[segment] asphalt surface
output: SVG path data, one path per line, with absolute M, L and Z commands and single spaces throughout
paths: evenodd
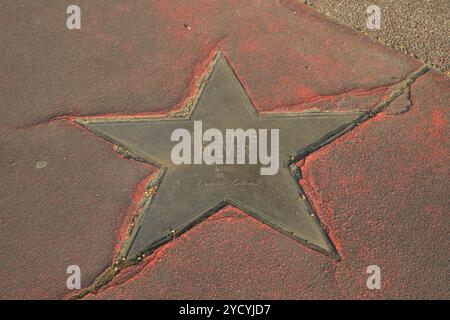
M 405 53 L 413 56 L 446 74 L 450 75 L 450 1 L 446 0 L 379 0 L 375 1 L 357 0 L 299 0 L 322 13 L 338 20 L 360 31 L 365 34 Z M 368 16 L 365 12 L 367 7 L 373 4 L 379 6 L 381 10 L 381 30 L 367 30 L 366 21 Z

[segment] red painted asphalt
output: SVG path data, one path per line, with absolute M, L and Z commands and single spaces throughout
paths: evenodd
M 112 263 L 113 255 L 142 191 L 142 182 L 153 172 L 150 166 L 118 157 L 111 146 L 60 116 L 119 114 L 138 114 L 168 111 L 183 105 L 185 99 L 195 91 L 195 83 L 206 70 L 211 53 L 219 47 L 226 52 L 243 84 L 259 110 L 368 110 L 389 93 L 392 85 L 422 66 L 418 61 L 376 43 L 336 23 L 293 1 L 185 1 L 178 3 L 165 1 L 79 2 L 84 17 L 81 31 L 68 31 L 65 27 L 65 4 L 58 1 L 44 5 L 22 1 L 0 5 L 2 28 L 0 95 L 2 114 L 0 121 L 0 173 L 3 179 L 0 188 L 0 241 L 3 255 L 0 261 L 0 298 L 63 298 L 70 294 L 66 287 L 66 266 L 78 264 L 82 271 L 82 285 L 87 286 Z M 102 292 L 90 298 L 448 298 L 448 249 L 449 131 L 448 127 L 449 79 L 429 71 L 411 86 L 409 102 L 406 96 L 397 99 L 387 110 L 306 159 L 302 166 L 305 179 L 301 181 L 343 259 L 337 262 L 311 251 L 245 215 L 230 209 L 212 217 L 159 250 L 142 264 L 124 271 Z M 369 291 L 365 286 L 367 265 L 378 264 L 382 269 L 383 290 Z M 35 165 L 41 159 L 48 165 L 38 170 Z M 219 217 L 232 211 L 231 217 Z

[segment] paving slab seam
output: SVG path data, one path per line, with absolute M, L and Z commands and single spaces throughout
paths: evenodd
M 140 264 L 145 260 L 145 266 L 155 259 L 144 259 L 154 255 L 167 245 L 167 242 L 174 238 L 186 230 L 172 230 L 168 233 L 167 237 L 161 240 L 162 246 L 158 246 L 151 248 L 135 259 L 125 259 L 125 252 L 133 238 L 133 235 L 139 227 L 139 221 L 142 217 L 142 213 L 156 192 L 157 182 L 164 176 L 164 170 L 160 170 L 149 182 L 141 198 L 138 211 L 135 215 L 127 229 L 127 235 L 120 246 L 120 248 L 116 254 L 115 262 L 100 275 L 96 279 L 91 285 L 83 289 L 76 294 L 68 297 L 67 299 L 74 300 L 81 299 L 89 294 L 96 294 L 108 284 L 123 270 L 129 267 Z M 331 133 L 316 144 L 308 146 L 289 159 L 286 165 L 291 167 L 302 168 L 297 164 L 314 151 L 330 143 L 361 124 L 387 109 L 392 102 L 408 90 L 415 81 L 429 70 L 429 66 L 424 66 L 413 72 L 401 81 L 392 86 L 392 90 L 390 94 L 369 111 L 363 113 L 352 123 Z M 196 91 L 191 97 L 195 99 L 199 96 L 210 71 L 214 63 L 214 59 L 219 55 L 215 54 L 209 67 L 201 78 Z M 137 157 L 125 148 L 121 146 L 117 146 L 116 152 L 128 159 L 133 159 L 137 161 L 146 161 Z M 182 117 L 187 115 L 192 111 L 192 107 L 195 103 L 188 104 L 184 103 L 184 107 L 178 111 Z M 83 127 L 83 121 L 90 121 L 85 118 L 65 117 L 63 120 L 77 123 Z M 219 207 L 210 208 L 215 212 L 225 207 L 229 203 L 221 203 Z M 199 217 L 202 221 L 211 215 Z M 188 98 L 186 101 L 195 102 Z M 51 121 L 58 121 L 56 118 Z

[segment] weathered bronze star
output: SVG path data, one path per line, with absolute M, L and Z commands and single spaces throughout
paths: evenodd
M 338 258 L 338 254 L 323 228 L 313 208 L 298 183 L 301 173 L 296 162 L 355 126 L 363 113 L 271 113 L 259 115 L 227 60 L 219 52 L 214 60 L 212 71 L 199 92 L 197 101 L 188 119 L 167 118 L 161 119 L 78 119 L 78 122 L 102 137 L 129 151 L 134 155 L 159 167 L 159 173 L 153 182 L 158 189 L 147 201 L 143 212 L 131 233 L 130 240 L 125 246 L 124 257 L 132 259 L 161 245 L 203 220 L 221 208 L 229 204 L 239 208 L 257 219 L 288 236 L 312 248 L 332 257 Z M 171 140 L 171 133 L 178 128 L 184 128 L 192 132 L 195 121 L 202 121 L 204 130 L 215 127 L 223 132 L 228 128 L 279 129 L 280 167 L 276 175 L 260 175 L 260 165 L 222 165 L 190 164 L 174 165 L 171 160 L 171 151 L 174 144 Z

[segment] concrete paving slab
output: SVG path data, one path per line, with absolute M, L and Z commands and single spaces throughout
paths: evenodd
M 1 35 L 1 60 L 0 101 L 4 108 L 0 126 L 21 127 L 44 122 L 59 116 L 82 116 L 100 114 L 133 114 L 155 112 L 180 107 L 195 89 L 196 80 L 208 65 L 208 56 L 219 46 L 227 52 L 239 77 L 260 110 L 283 108 L 302 110 L 367 110 L 373 107 L 389 86 L 399 81 L 419 67 L 418 62 L 393 50 L 386 48 L 343 26 L 330 21 L 311 9 L 294 1 L 186 1 L 180 2 L 158 1 L 79 1 L 78 5 L 82 8 L 82 26 L 80 31 L 67 30 L 65 23 L 67 6 L 72 3 L 61 1 L 47 1 L 45 5 L 30 1 L 2 2 L 0 11 Z
M 66 286 L 67 266 L 78 265 L 82 272 L 82 286 L 87 286 L 112 263 L 115 249 L 120 237 L 122 224 L 126 222 L 129 215 L 134 213 L 133 196 L 135 192 L 142 193 L 138 184 L 153 172 L 146 165 L 118 157 L 111 145 L 98 143 L 98 139 L 90 133 L 81 130 L 72 124 L 58 122 L 33 127 L 29 129 L 10 132 L 1 131 L 1 141 L 0 174 L 2 181 L 0 188 L 0 205 L 1 209 L 0 240 L 2 251 L 0 262 L 0 298 L 5 299 L 49 299 L 62 298 L 70 292 Z
M 73 296 L 66 288 L 66 269 L 69 264 L 78 264 L 82 271 L 82 288 L 97 283 L 98 295 L 88 294 L 88 298 L 257 298 L 449 298 L 445 282 L 448 271 L 447 247 L 448 177 L 448 80 L 433 73 L 415 74 L 423 67 L 419 62 L 392 49 L 382 46 L 294 1 L 192 1 L 179 3 L 164 1 L 78 1 L 82 11 L 82 30 L 70 32 L 65 26 L 67 1 L 49 1 L 45 5 L 29 1 L 5 1 L 0 4 L 1 47 L 0 104 L 1 183 L 0 188 L 1 220 L 0 298 L 60 298 Z M 111 145 L 74 124 L 74 117 L 116 115 L 147 116 L 176 110 L 188 105 L 218 48 L 226 52 L 238 77 L 258 111 L 305 112 L 367 111 L 379 106 L 381 113 L 299 164 L 304 174 L 301 183 L 343 260 L 338 262 L 317 253 L 233 209 L 229 208 L 171 242 L 140 263 L 114 272 L 114 260 L 154 171 L 151 166 L 118 156 Z M 383 290 L 370 291 L 365 287 L 366 267 L 378 263 L 383 271 Z M 93 279 L 111 281 L 108 285 Z

